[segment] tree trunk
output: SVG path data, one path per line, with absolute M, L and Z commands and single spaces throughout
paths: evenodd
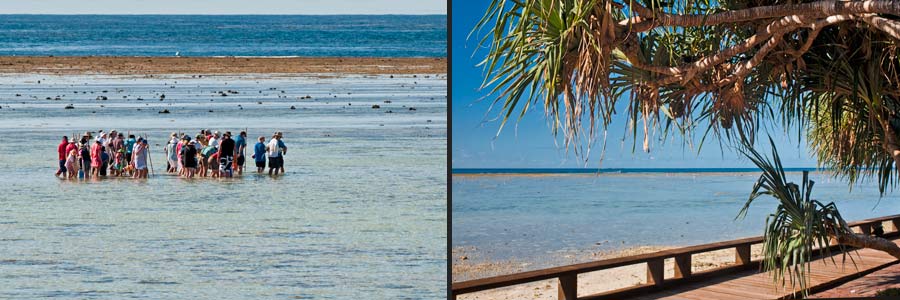
M 865 248 L 877 250 L 885 252 L 896 258 L 900 259 L 900 246 L 889 240 L 883 238 L 850 232 L 845 234 L 842 234 L 837 237 L 838 243 L 849 246 L 860 248 Z

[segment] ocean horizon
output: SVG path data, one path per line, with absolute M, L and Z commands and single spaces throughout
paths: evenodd
M 451 169 L 452 174 L 457 175 L 492 174 L 586 174 L 599 173 L 603 174 L 610 173 L 732 173 L 759 172 L 760 170 L 754 167 L 749 167 L 745 168 L 455 168 Z M 829 170 L 825 168 L 805 167 L 783 168 L 787 172 L 800 172 L 805 171 L 814 172 L 819 171 L 824 172 Z
M 257 57 L 447 57 L 447 15 L 200 15 L 108 14 L 86 15 L 26 14 L 2 14 L 0 20 L 0 56 L 149 56 L 153 57 L 174 56 L 196 57 L 219 56 Z

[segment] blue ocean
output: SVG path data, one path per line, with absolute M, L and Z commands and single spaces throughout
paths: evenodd
M 113 56 L 172 56 L 178 53 L 183 56 L 320 56 L 377 57 L 445 57 L 447 53 L 447 19 L 444 15 L 208 15 L 0 15 L 0 55 Z
M 709 169 L 453 169 L 452 184 L 452 245 L 456 259 L 465 254 L 472 263 L 489 263 L 510 261 L 527 262 L 526 270 L 589 261 L 592 253 L 617 251 L 644 246 L 655 247 L 686 246 L 762 235 L 766 217 L 776 209 L 777 202 L 769 197 L 763 197 L 752 205 L 746 218 L 735 219 L 747 199 L 761 171 L 751 168 Z M 815 183 L 811 196 L 825 203 L 834 202 L 846 220 L 851 221 L 896 214 L 900 211 L 896 189 L 882 196 L 878 191 L 876 182 L 864 180 L 852 186 L 828 172 L 820 170 L 809 173 Z M 800 182 L 804 168 L 787 169 L 788 181 Z

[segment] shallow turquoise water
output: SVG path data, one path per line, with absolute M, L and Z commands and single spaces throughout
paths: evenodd
M 120 299 L 125 298 L 177 299 L 398 299 L 439 299 L 446 295 L 446 80 L 435 77 L 402 78 L 370 77 L 333 78 L 264 76 L 195 78 L 183 77 L 150 78 L 105 76 L 72 76 L 62 77 L 25 75 L 0 77 L 0 184 L 5 192 L 0 197 L 0 298 Z M 220 130 L 249 129 L 251 137 L 285 131 L 287 175 L 277 178 L 252 174 L 231 180 L 183 179 L 162 174 L 146 180 L 115 179 L 92 182 L 68 182 L 54 178 L 57 137 L 76 131 L 108 129 L 149 133 L 156 173 L 165 170 L 161 144 L 168 133 L 179 129 L 195 134 L 201 127 Z M 212 91 L 230 89 L 240 93 L 226 97 L 215 96 Z M 106 89 L 109 101 L 94 100 Z M 158 91 L 167 94 L 165 102 L 153 97 Z M 61 94 L 62 101 L 44 100 Z M 405 105 L 417 107 L 416 111 L 403 110 Z M 166 107 L 172 114 L 156 113 Z M 71 102 L 77 109 L 62 109 Z M 376 102 L 384 108 L 370 108 Z
M 476 247 L 472 259 L 492 261 L 511 259 L 533 262 L 530 268 L 544 267 L 564 260 L 553 260 L 569 255 L 577 259 L 590 252 L 609 251 L 638 246 L 684 246 L 761 235 L 766 217 L 777 205 L 774 199 L 766 198 L 756 201 L 745 219 L 734 220 L 748 196 L 760 173 L 754 172 L 733 173 L 643 173 L 625 174 L 526 176 L 497 175 L 493 176 L 454 176 L 452 183 L 452 247 Z M 847 184 L 822 173 L 811 173 L 811 178 L 816 181 L 812 197 L 827 203 L 834 200 L 845 219 L 849 221 L 900 213 L 900 201 L 895 192 L 880 199 L 876 185 L 869 183 L 858 184 L 849 192 Z M 788 173 L 789 181 L 801 181 L 801 173 Z

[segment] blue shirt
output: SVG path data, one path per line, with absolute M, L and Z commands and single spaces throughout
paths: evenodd
M 133 138 L 129 138 L 125 141 L 126 153 L 132 153 L 133 147 L 136 142 L 137 141 Z
M 260 162 L 265 162 L 266 152 L 266 146 L 263 142 L 259 142 L 255 145 L 254 149 L 254 153 L 255 161 Z
M 242 147 L 246 148 L 247 145 L 245 140 L 243 136 L 238 135 L 234 140 L 235 140 L 235 146 L 236 150 L 240 150 L 240 154 L 242 154 L 245 152 L 240 148 Z

